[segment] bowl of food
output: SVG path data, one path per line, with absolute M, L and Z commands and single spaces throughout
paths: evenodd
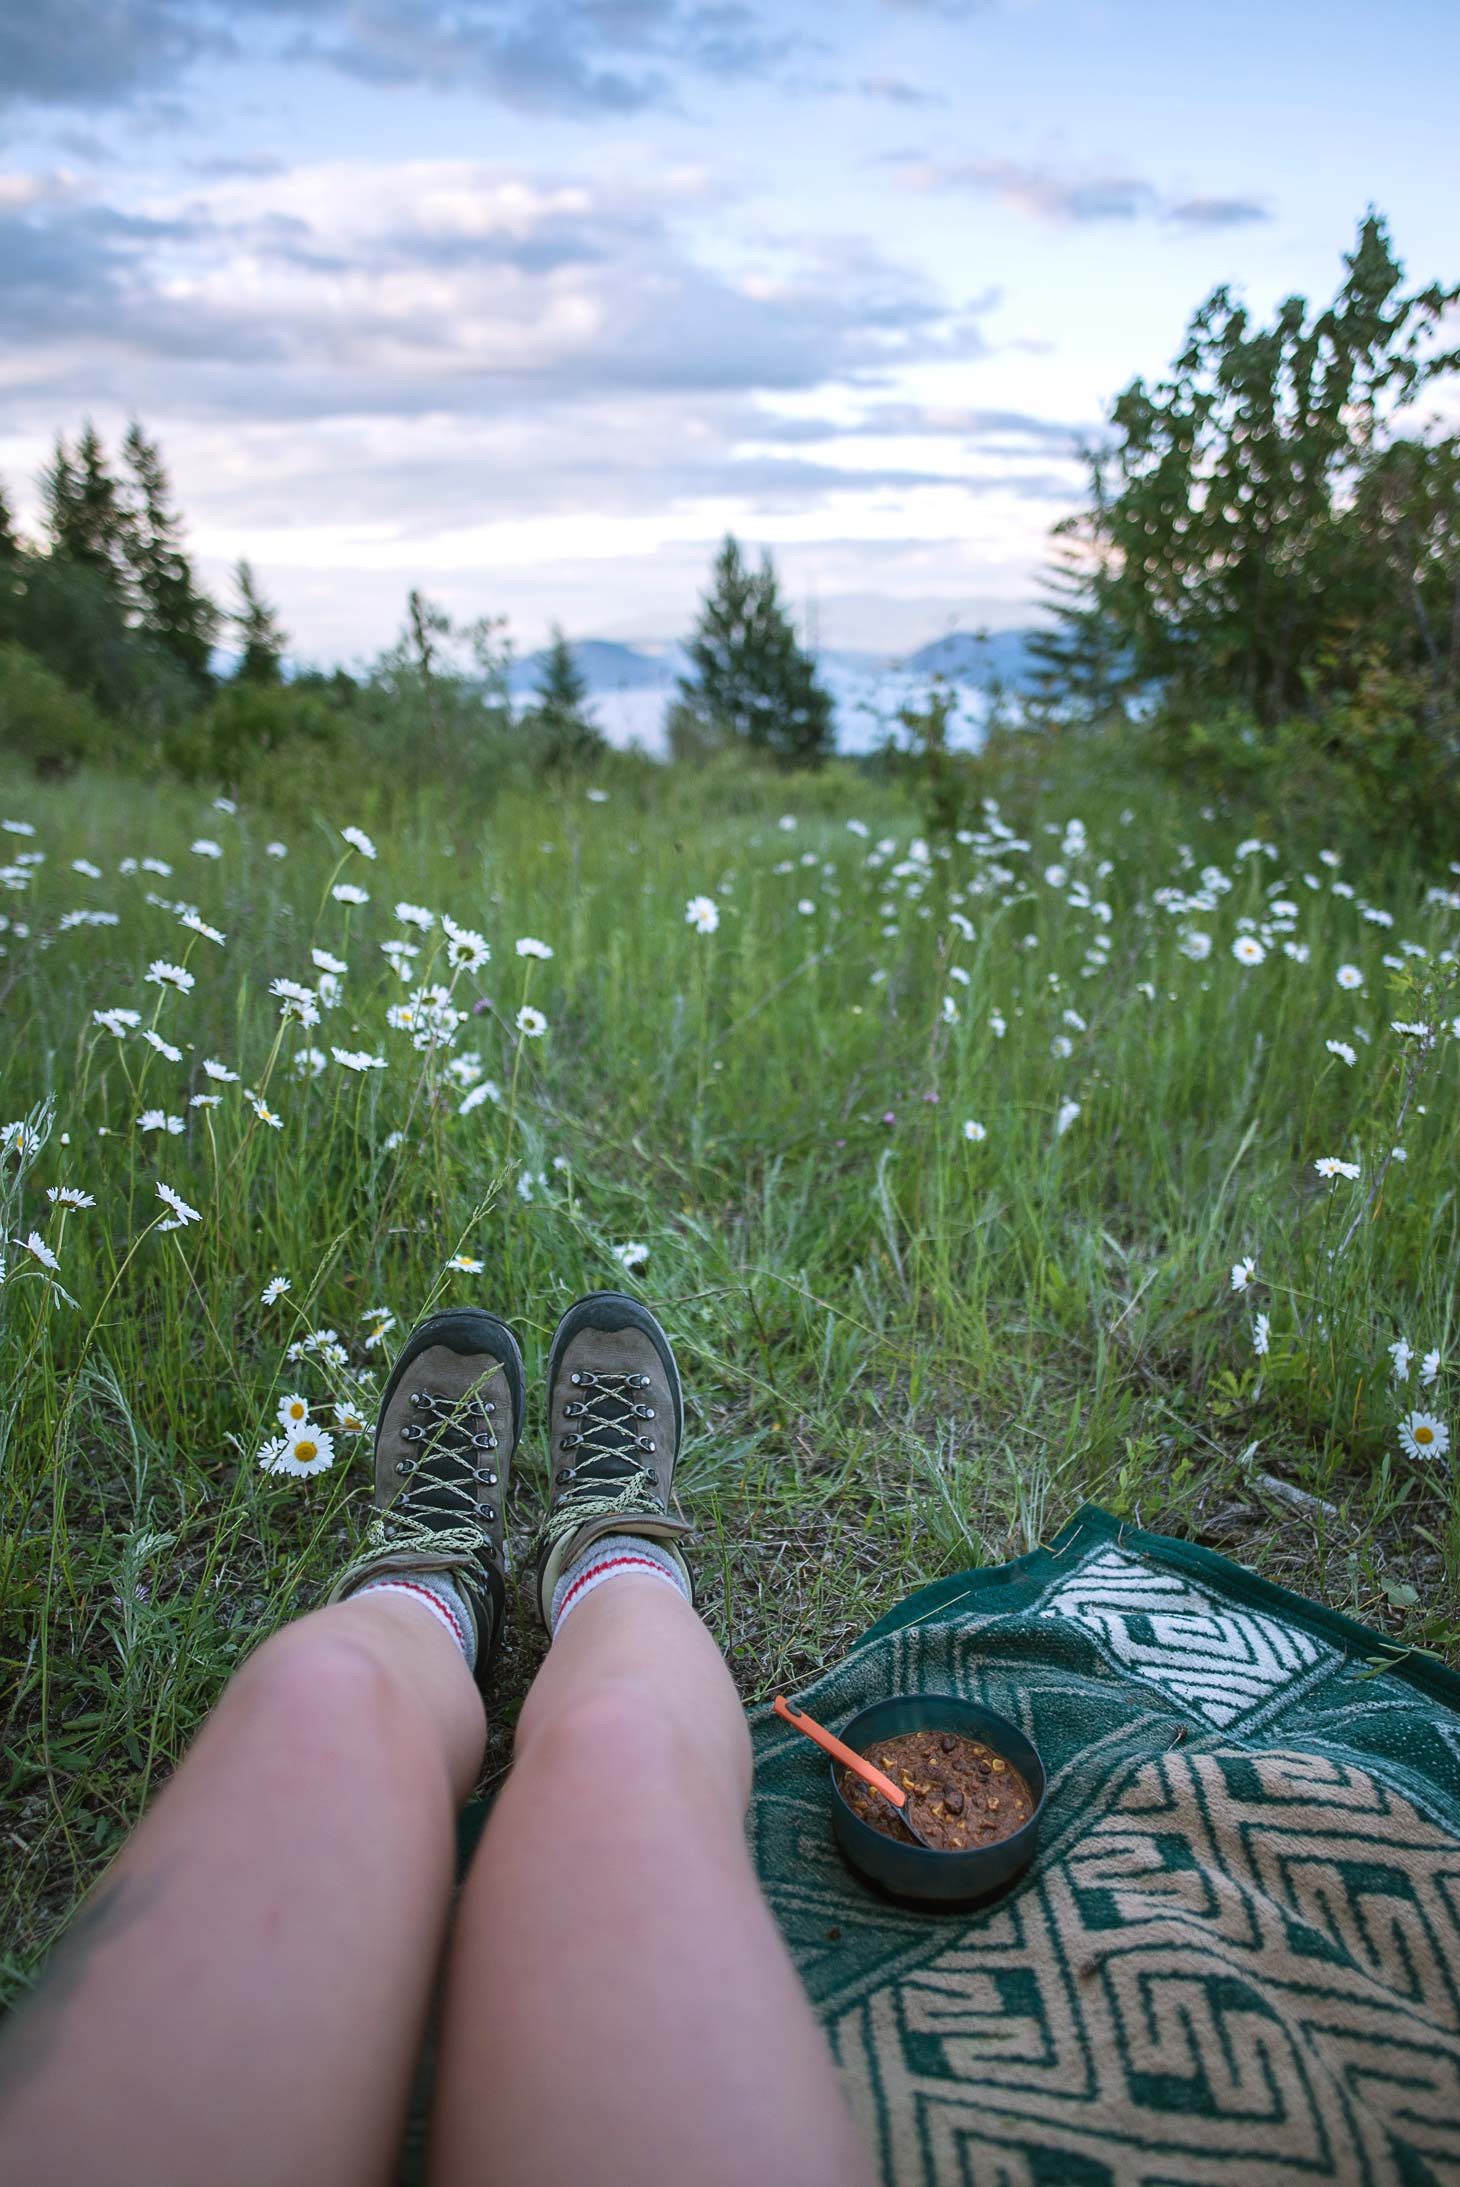
M 985 1897 L 1010 1883 L 1033 1858 L 1046 1791 L 1045 1769 L 1034 1745 L 1009 1719 L 966 1699 L 936 1693 L 889 1696 L 856 1714 L 840 1731 L 840 1740 L 904 1790 L 910 1828 L 886 1797 L 834 1759 L 830 1765 L 833 1829 L 842 1853 L 861 1875 L 899 1898 L 955 1904 Z

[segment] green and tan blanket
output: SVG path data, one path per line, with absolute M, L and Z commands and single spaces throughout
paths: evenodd
M 884 2180 L 897 2186 L 1253 2187 L 1273 2181 L 1460 2182 L 1460 1679 L 1424 1657 L 1395 1658 L 1373 1634 L 1194 1546 L 1135 1531 L 1087 1508 L 1046 1551 L 923 1589 L 869 1632 L 841 1666 L 795 1697 L 834 1729 L 872 1698 L 906 1689 L 970 1695 L 1013 1718 L 1039 1746 L 1051 1781 L 1037 1861 L 1003 1899 L 972 1912 L 924 1913 L 879 1899 L 845 1869 L 830 1836 L 824 1759 L 767 1712 L 757 1714 L 753 1844 L 759 1872 L 829 2036 Z

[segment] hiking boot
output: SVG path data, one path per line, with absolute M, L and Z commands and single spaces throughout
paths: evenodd
M 431 1571 L 449 1574 L 467 1604 L 476 1631 L 476 1682 L 483 1687 L 501 1632 L 506 1600 L 505 1497 L 524 1412 L 524 1371 L 518 1343 L 506 1323 L 479 1309 L 455 1309 L 432 1315 L 413 1332 L 396 1362 L 382 1397 L 375 1443 L 375 1510 L 358 1553 L 337 1579 L 327 1599 L 337 1601 L 363 1581 L 396 1572 Z
M 564 1570 L 600 1537 L 616 1532 L 644 1536 L 665 1545 L 693 1587 L 692 1576 L 676 1543 L 693 1529 L 667 1512 L 683 1423 L 682 1388 L 669 1340 L 654 1315 L 636 1299 L 607 1290 L 583 1297 L 562 1316 L 552 1343 L 546 1374 L 549 1430 L 550 1500 L 537 1551 L 536 1600 L 542 1623 L 550 1629 L 553 1593 Z

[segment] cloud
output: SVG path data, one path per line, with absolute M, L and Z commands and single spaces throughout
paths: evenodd
M 1030 217 L 1060 225 L 1152 219 L 1178 226 L 1214 228 L 1270 219 L 1268 208 L 1255 198 L 1219 197 L 1170 198 L 1145 178 L 1113 172 L 1080 180 L 998 158 L 943 163 L 919 157 L 900 161 L 903 182 L 911 188 L 933 192 L 966 192 L 992 196 Z
M 808 44 L 799 34 L 771 28 L 742 0 L 377 0 L 365 7 L 342 0 L 240 0 L 221 15 L 207 0 L 50 0 L 47 6 L 14 0 L 0 9 L 0 106 L 131 107 L 153 93 L 175 89 L 201 60 L 236 61 L 272 54 L 325 67 L 374 85 L 473 93 L 524 113 L 623 116 L 678 104 L 678 81 L 685 69 L 720 78 L 768 75 Z
M 885 75 L 878 75 L 861 79 L 856 88 L 865 97 L 882 101 L 902 107 L 920 107 L 948 104 L 945 95 L 927 91 L 896 77 Z

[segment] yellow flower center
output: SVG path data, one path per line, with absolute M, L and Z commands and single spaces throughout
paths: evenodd
M 318 1455 L 318 1447 L 316 1443 L 307 1439 L 296 1442 L 295 1448 L 295 1455 L 298 1462 L 307 1464 L 313 1461 Z
M 304 1419 L 306 1407 L 297 1402 L 289 1407 L 290 1417 L 297 1421 Z
M 1434 1441 L 1434 1430 L 1427 1425 L 1421 1424 L 1414 1429 L 1414 1437 L 1417 1442 L 1423 1445 Z

